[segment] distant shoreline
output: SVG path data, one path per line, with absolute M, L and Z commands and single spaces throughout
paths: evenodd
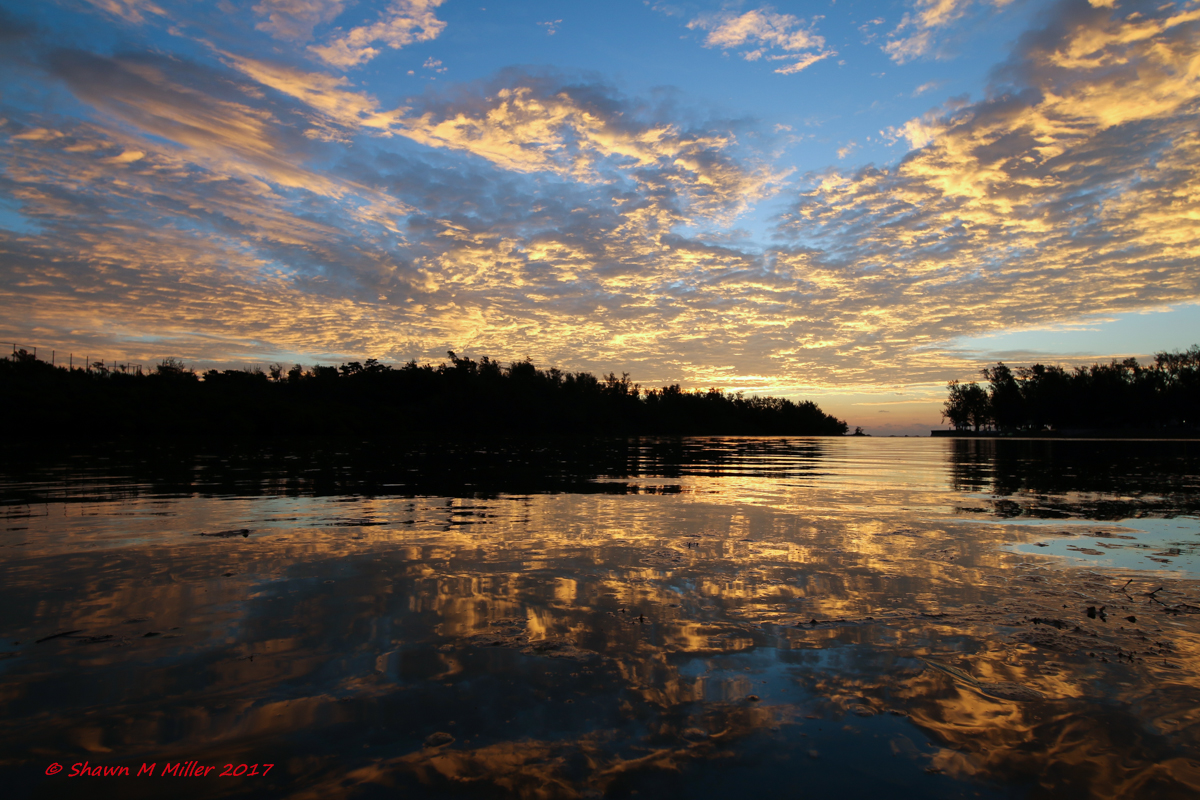
M 1018 432 L 939 430 L 931 430 L 930 436 L 940 438 L 1032 439 L 1121 439 L 1144 440 L 1200 440 L 1200 431 L 1193 429 L 1170 431 L 1148 429 L 1079 429 L 1075 430 L 1031 432 Z
M 849 426 L 808 400 L 751 396 L 719 390 L 687 391 L 678 384 L 646 389 L 623 375 L 540 369 L 527 359 L 505 366 L 484 356 L 478 361 L 448 352 L 449 363 L 419 364 L 414 361 L 395 367 L 371 360 L 332 366 L 273 365 L 267 373 L 255 369 L 196 372 L 176 359 L 166 359 L 151 372 L 94 362 L 81 368 L 45 362 L 21 349 L 0 362 L 0 405 L 9 421 L 8 437 L 39 440 L 176 439 L 182 436 L 229 437 L 267 441 L 296 436 L 348 436 L 380 440 L 418 434 L 457 439 L 486 436 L 595 435 L 613 436 L 845 435 Z

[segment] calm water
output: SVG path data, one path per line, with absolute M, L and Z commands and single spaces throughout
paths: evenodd
M 14 797 L 747 797 L 1196 797 L 1200 780 L 1200 442 L 1076 442 L 849 439 L 696 439 L 526 446 L 327 447 L 10 454 L 0 476 L 0 781 Z M 130 776 L 76 775 L 86 769 L 130 767 Z

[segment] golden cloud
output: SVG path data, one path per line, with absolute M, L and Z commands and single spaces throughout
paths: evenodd
M 4 123 L 3 181 L 31 230 L 3 234 L 3 331 L 58 342 L 117 341 L 130 352 L 236 361 L 285 351 L 324 357 L 436 358 L 448 349 L 594 370 L 625 369 L 641 381 L 748 387 L 763 391 L 935 382 L 946 376 L 945 342 L 962 335 L 1189 300 L 1200 294 L 1200 21 L 1193 7 L 1129 12 L 1068 2 L 1022 42 L 990 98 L 937 110 L 892 131 L 912 149 L 896 167 L 817 174 L 778 222 L 781 243 L 753 249 L 723 228 L 750 204 L 777 191 L 786 173 L 743 147 L 731 126 L 681 124 L 595 84 L 584 86 L 524 73 L 505 73 L 486 91 L 428 95 L 392 112 L 343 78 L 223 52 L 224 72 L 148 56 L 107 59 L 61 51 L 48 61 L 52 73 L 100 113 L 86 124 L 23 112 Z M 355 142 L 354 150 L 313 140 L 313 132 Z
M 916 0 L 913 11 L 904 15 L 900 24 L 892 32 L 883 49 L 894 61 L 901 64 L 919 57 L 928 55 L 935 45 L 935 30 L 944 28 L 961 19 L 974 0 Z
M 775 13 L 770 7 L 763 7 L 738 15 L 729 12 L 697 18 L 688 23 L 688 28 L 709 31 L 704 41 L 706 47 L 717 47 L 725 50 L 740 47 L 750 48 L 741 54 L 746 61 L 757 61 L 765 56 L 771 60 L 796 60 L 791 64 L 779 68 L 774 71 L 781 74 L 795 74 L 825 58 L 836 55 L 835 51 L 825 50 L 825 39 L 815 32 L 815 26 L 806 27 L 803 21 L 791 15 Z M 797 59 L 797 53 L 806 50 L 816 51 L 800 55 Z
M 345 5 L 345 0 L 262 0 L 253 9 L 256 14 L 268 18 L 256 25 L 256 29 L 264 31 L 279 39 L 303 42 L 312 38 L 314 27 L 319 24 L 329 22 L 341 13 Z
M 376 57 L 380 52 L 374 45 L 381 44 L 393 49 L 398 49 L 414 43 L 430 41 L 437 39 L 447 24 L 436 17 L 435 11 L 445 0 L 393 0 L 378 20 L 370 24 L 357 27 L 336 36 L 327 45 L 311 45 L 309 50 L 329 64 L 343 69 L 359 65 Z

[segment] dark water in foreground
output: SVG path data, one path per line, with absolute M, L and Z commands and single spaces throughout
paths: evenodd
M 147 451 L 70 457 L 23 454 L 0 466 L 0 790 L 8 797 L 683 797 L 1196 797 L 1200 781 L 1200 442 L 805 439 L 689 439 L 534 447 L 431 446 L 398 452 L 343 445 L 257 452 Z M 217 767 L 207 775 L 160 776 L 168 764 L 188 763 Z M 85 761 L 89 769 L 130 767 L 130 776 L 69 775 Z

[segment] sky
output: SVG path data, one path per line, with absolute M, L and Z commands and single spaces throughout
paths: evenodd
M 438 362 L 448 352 L 601 373 L 626 372 L 645 387 L 668 384 L 814 399 L 826 410 L 875 434 L 924 434 L 938 426 L 947 380 L 969 379 L 994 360 L 1073 364 L 1186 348 L 1200 338 L 1200 0 L 1143 3 L 1130 0 L 897 0 L 893 2 L 504 2 L 452 0 L 50 0 L 0 3 L 0 336 L 29 349 L 149 365 L 171 355 L 201 368 L 359 360 Z

